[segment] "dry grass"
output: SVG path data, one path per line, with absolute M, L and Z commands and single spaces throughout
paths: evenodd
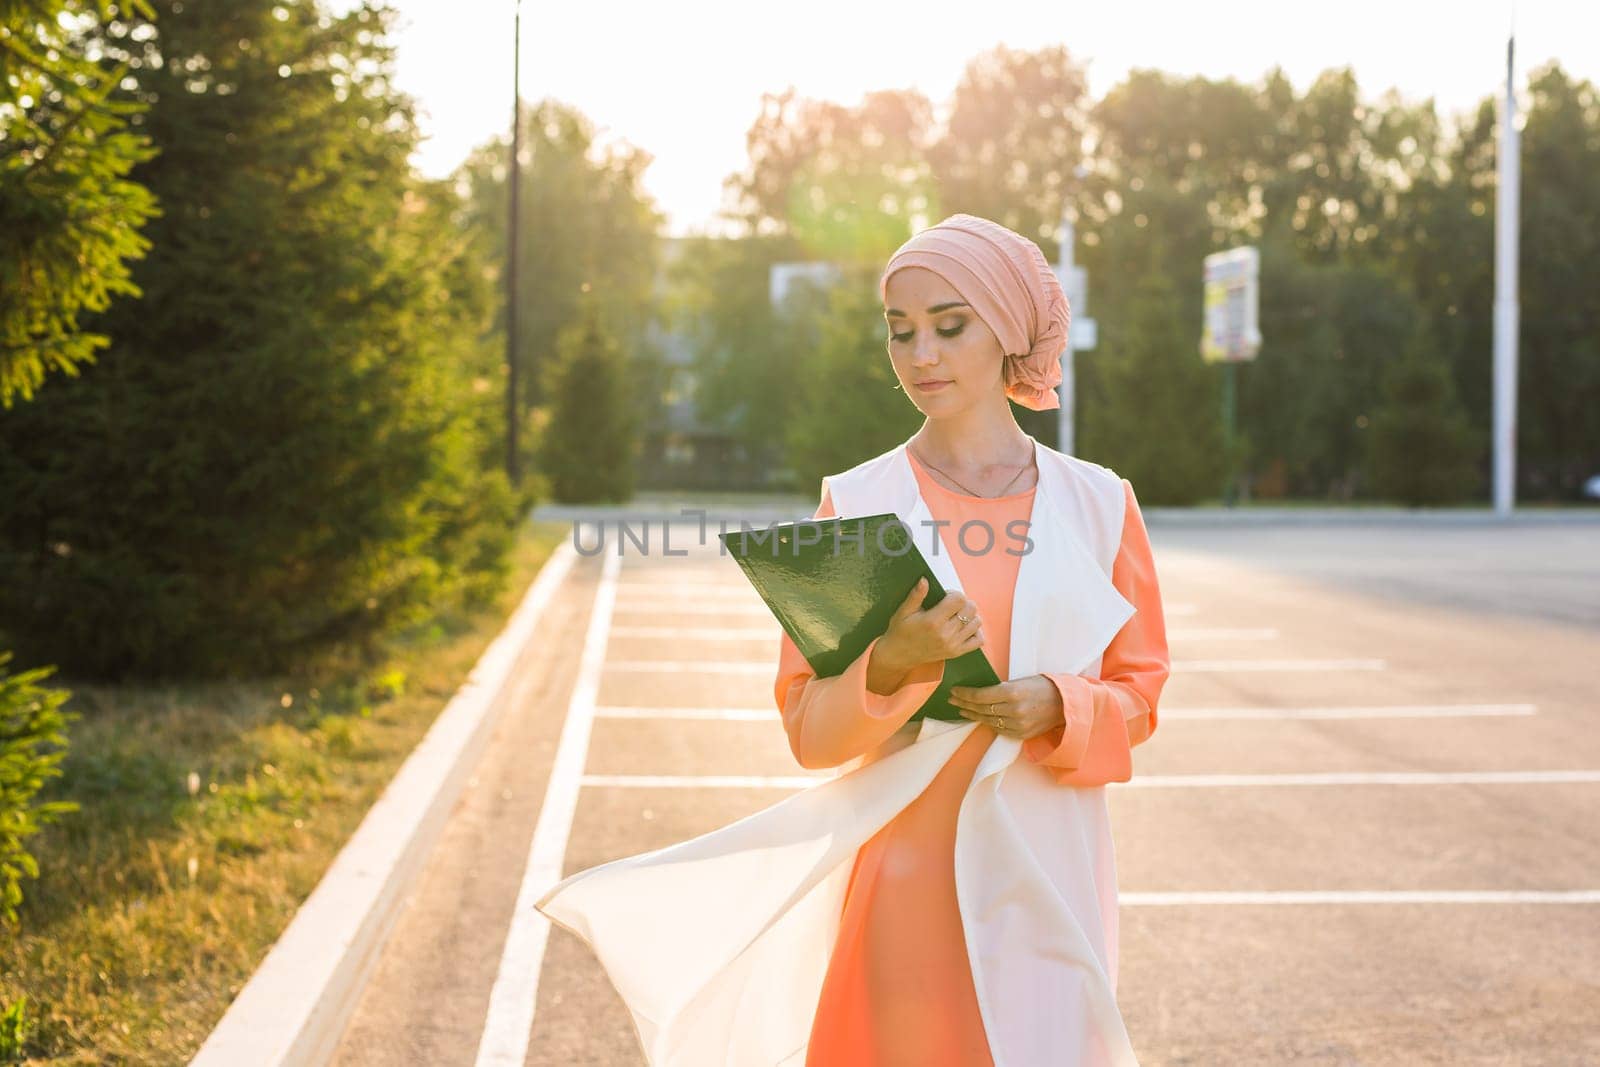
M 497 604 L 470 617 L 440 617 L 388 649 L 377 668 L 324 667 L 312 678 L 154 688 L 80 686 L 54 675 L 44 683 L 72 689 L 69 755 L 40 798 L 73 800 L 82 807 L 30 840 L 42 874 L 25 882 L 20 931 L 0 930 L 0 1051 L 0 1059 L 30 1064 L 177 1064 L 189 1060 L 355 828 L 503 625 L 545 558 L 571 531 L 565 523 L 534 523 L 518 539 L 511 582 Z

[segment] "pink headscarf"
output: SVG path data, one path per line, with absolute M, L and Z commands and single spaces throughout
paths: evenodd
M 923 267 L 939 275 L 952 285 L 1000 341 L 1004 354 L 1005 393 L 1009 399 L 1032 410 L 1049 410 L 1061 406 L 1054 390 L 1062 381 L 1060 361 L 1065 347 L 1070 316 L 1069 302 L 1039 247 L 1033 241 L 989 219 L 957 213 L 913 236 L 892 255 L 879 281 L 880 297 L 887 304 L 887 282 L 891 273 L 909 266 Z

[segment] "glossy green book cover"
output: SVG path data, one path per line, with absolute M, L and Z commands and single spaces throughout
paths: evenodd
M 719 537 L 819 678 L 840 675 L 888 625 L 894 612 L 921 576 L 929 579 L 923 609 L 938 603 L 946 593 L 902 520 L 892 513 L 853 518 L 810 519 L 722 533 Z M 948 691 L 956 685 L 977 687 L 998 684 L 1000 680 L 981 648 L 946 661 L 941 684 L 911 719 L 966 720 L 948 700 Z

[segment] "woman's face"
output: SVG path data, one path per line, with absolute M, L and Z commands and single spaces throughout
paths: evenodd
M 887 346 L 895 372 L 906 394 L 925 416 L 948 415 L 990 398 L 990 394 L 1004 395 L 1003 351 L 995 335 L 947 281 L 924 267 L 905 267 L 893 273 L 887 281 L 885 319 L 889 333 Z

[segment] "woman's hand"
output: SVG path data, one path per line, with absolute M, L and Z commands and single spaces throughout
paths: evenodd
M 927 591 L 927 578 L 920 578 L 893 615 L 884 634 L 877 640 L 869 666 L 868 688 L 875 692 L 892 692 L 904 676 L 923 664 L 951 659 L 983 645 L 982 622 L 975 603 L 958 590 L 951 590 L 936 604 L 923 611 L 919 606 Z
M 966 717 L 988 725 L 997 732 L 1024 740 L 1043 734 L 1066 722 L 1060 691 L 1050 679 L 1041 673 L 984 687 L 956 686 L 950 690 L 950 701 Z

